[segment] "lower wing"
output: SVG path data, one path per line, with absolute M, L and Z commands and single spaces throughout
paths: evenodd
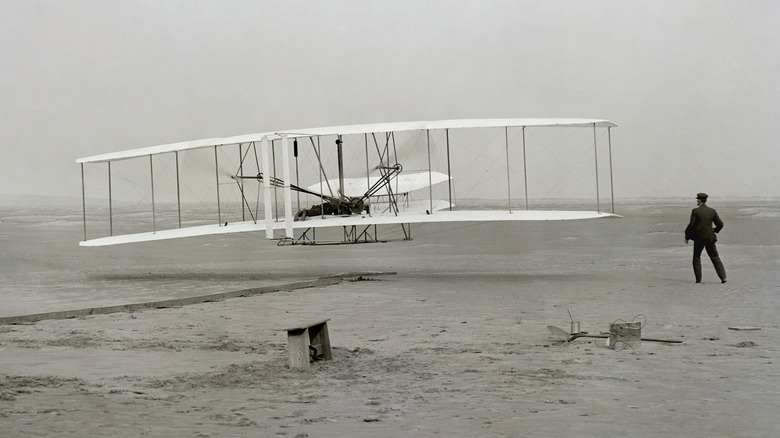
M 592 219 L 622 216 L 603 212 L 583 211 L 521 210 L 515 211 L 453 211 L 441 210 L 446 201 L 439 201 L 426 211 L 403 211 L 396 214 L 368 214 L 344 216 L 320 216 L 310 217 L 303 221 L 293 221 L 293 228 L 300 230 L 317 228 L 404 224 L 456 222 L 532 221 L 551 221 Z M 150 232 L 104 237 L 80 242 L 80 246 L 102 246 L 190 237 L 259 231 L 266 231 L 266 221 L 247 221 L 222 224 L 215 224 Z M 273 223 L 274 230 L 284 230 L 287 224 L 282 220 Z

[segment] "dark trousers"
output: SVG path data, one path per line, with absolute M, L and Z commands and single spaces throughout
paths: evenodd
M 719 256 L 716 246 L 714 242 L 711 243 L 702 241 L 694 240 L 693 261 L 693 267 L 695 278 L 697 283 L 701 282 L 702 277 L 701 262 L 701 255 L 704 249 L 706 249 L 707 253 L 710 258 L 719 277 L 722 281 L 726 279 L 726 275 L 725 270 Z

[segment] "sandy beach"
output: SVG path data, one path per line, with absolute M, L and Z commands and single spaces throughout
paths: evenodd
M 729 437 L 772 436 L 780 426 L 780 346 L 780 209 L 776 201 L 756 200 L 711 201 L 726 223 L 718 245 L 729 276 L 723 285 L 704 256 L 704 284 L 694 284 L 690 261 L 692 245 L 685 246 L 682 236 L 692 201 L 621 202 L 617 211 L 624 219 L 546 223 L 419 227 L 413 241 L 344 247 L 284 248 L 242 235 L 92 249 L 77 248 L 81 225 L 77 214 L 28 211 L 3 206 L 2 317 L 208 294 L 313 279 L 349 271 L 386 273 L 346 278 L 341 283 L 184 306 L 0 326 L 0 435 L 11 437 L 54 436 L 132 437 L 137 436 L 194 437 L 252 436 L 285 437 L 375 436 L 380 437 L 650 436 Z M 314 362 L 308 371 L 289 369 L 285 326 L 328 318 L 333 360 Z M 679 344 L 643 342 L 638 349 L 611 350 L 602 339 L 580 338 L 566 344 L 551 334 L 548 324 L 569 329 L 569 312 L 590 333 L 606 332 L 614 321 L 645 320 L 642 336 L 682 340 Z

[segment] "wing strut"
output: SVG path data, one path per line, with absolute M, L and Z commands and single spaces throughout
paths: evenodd
M 610 176 L 610 180 L 611 202 L 611 209 L 613 214 L 615 213 L 614 202 L 614 190 L 613 179 L 612 160 L 611 137 L 611 127 L 607 127 L 609 159 Z
M 243 189 L 243 180 L 237 180 L 237 184 L 238 184 L 242 199 L 242 221 L 245 221 L 245 208 L 247 204 Z M 239 166 L 238 175 L 243 175 L 243 162 L 245 157 L 243 153 L 243 144 L 239 142 L 238 146 L 239 154 Z
M 450 152 L 449 133 L 449 129 L 445 129 L 446 144 L 447 162 L 448 191 L 449 197 L 449 211 L 452 211 L 452 204 L 453 206 L 452 197 L 452 182 L 451 171 Z
M 217 150 L 217 146 L 214 146 L 215 167 L 216 185 L 216 190 L 218 209 L 218 223 L 220 224 L 222 223 L 221 218 L 221 204 L 220 200 L 219 179 L 218 156 Z
M 270 200 L 272 195 L 271 190 L 271 182 L 270 178 L 266 178 L 263 180 L 264 184 L 264 203 L 266 232 L 266 238 L 273 239 L 273 231 L 272 208 Z M 269 175 L 269 155 L 268 150 L 270 146 L 267 136 L 264 136 L 261 143 L 261 161 L 264 175 Z
M 108 178 L 109 212 L 109 222 L 110 236 L 113 236 L 113 218 L 112 195 L 111 172 L 111 161 L 107 162 L 108 166 Z
M 432 179 L 431 171 L 432 167 L 431 161 L 430 140 L 430 130 L 426 130 L 427 151 L 428 159 L 428 166 L 429 192 L 430 214 L 433 214 L 434 211 L 433 206 Z
M 596 129 L 596 125 L 594 122 L 593 125 L 594 151 L 595 165 L 596 193 L 597 211 L 600 214 L 600 206 L 599 185 L 598 162 L 597 146 Z
M 81 169 L 82 189 L 82 201 L 83 217 L 83 221 L 84 241 L 88 240 L 87 239 L 86 220 L 86 209 L 85 186 L 84 169 L 84 165 L 82 162 L 80 165 Z
M 511 198 L 511 186 L 510 173 L 509 150 L 508 127 L 506 126 L 504 127 L 505 133 L 505 139 L 506 161 L 507 178 L 508 202 L 508 210 L 510 214 L 512 213 Z
M 342 136 L 338 134 L 338 137 L 336 141 L 337 149 L 338 170 L 339 186 L 337 194 L 339 199 L 341 200 L 345 198 L 344 191 L 344 180 L 343 157 Z
M 272 175 L 275 180 L 276 178 L 276 174 L 277 168 L 276 161 L 275 144 L 273 138 L 270 142 L 271 163 L 272 169 Z M 274 186 L 273 190 L 274 198 L 273 209 L 274 207 L 274 222 L 279 220 L 277 192 L 277 187 L 279 186 Z
M 151 189 L 151 199 L 152 207 L 153 229 L 153 233 L 156 233 L 156 211 L 155 207 L 154 186 L 154 180 L 153 161 L 153 157 L 150 153 L 149 158 L 150 163 Z
M 288 183 L 284 185 L 284 191 L 283 191 L 285 207 L 285 236 L 288 238 L 293 238 L 293 224 L 292 205 L 291 190 L 292 184 L 289 183 L 290 179 L 290 159 L 288 138 L 287 134 L 282 134 L 282 150 L 283 174 L 284 180 L 288 182 Z
M 370 178 L 369 173 L 370 175 L 369 164 L 369 157 L 368 146 L 367 133 L 363 133 L 364 139 L 365 154 L 366 164 L 366 175 L 367 189 L 370 189 L 371 185 L 370 184 Z
M 176 175 L 177 199 L 178 223 L 179 228 L 182 228 L 181 221 L 181 204 L 180 187 L 179 168 L 179 164 L 178 151 L 175 151 Z
M 524 184 L 525 198 L 526 210 L 529 210 L 528 197 L 527 169 L 526 154 L 526 142 L 525 131 L 526 127 L 524 125 L 522 128 L 523 154 L 523 166 Z
M 296 185 L 300 186 L 299 172 L 298 159 L 298 144 L 297 139 L 294 139 L 293 146 L 293 153 L 295 160 L 296 181 Z M 297 209 L 300 210 L 300 193 L 297 193 Z

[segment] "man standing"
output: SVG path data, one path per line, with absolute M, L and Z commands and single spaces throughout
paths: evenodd
M 698 193 L 696 198 L 698 207 L 692 210 L 690 221 L 685 231 L 685 239 L 686 245 L 690 239 L 694 241 L 693 260 L 693 267 L 696 283 L 700 283 L 702 278 L 701 265 L 701 253 L 705 248 L 722 283 L 726 283 L 726 275 L 725 270 L 719 256 L 716 246 L 717 237 L 716 235 L 723 227 L 723 223 L 716 211 L 706 205 L 708 197 L 707 193 Z

